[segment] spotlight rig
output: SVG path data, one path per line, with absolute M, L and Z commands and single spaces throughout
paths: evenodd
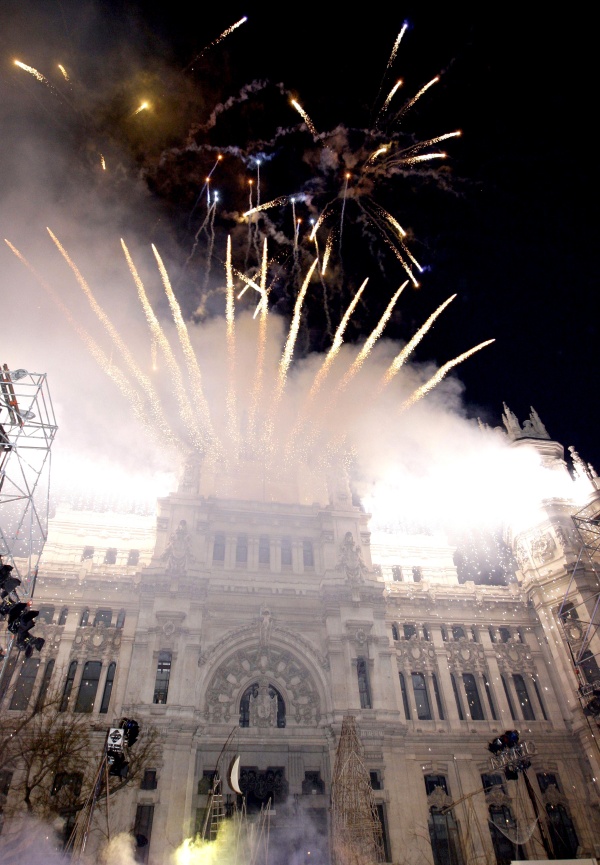
M 24 651 L 26 658 L 30 658 L 35 650 L 40 651 L 45 643 L 43 638 L 34 636 L 31 632 L 36 623 L 35 619 L 39 614 L 39 610 L 31 609 L 31 601 L 25 602 L 20 599 L 17 593 L 17 587 L 21 585 L 21 580 L 11 574 L 13 566 L 0 563 L 0 619 L 7 619 L 7 630 L 14 635 L 14 640 L 18 649 Z

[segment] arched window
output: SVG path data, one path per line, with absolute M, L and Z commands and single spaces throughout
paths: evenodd
M 125 609 L 120 609 L 117 616 L 116 625 L 116 629 L 123 629 L 126 615 Z
M 535 720 L 535 716 L 532 705 L 530 700 L 525 681 L 520 674 L 513 674 L 513 680 L 518 699 L 522 710 L 524 720 Z
M 72 661 L 69 666 L 59 710 L 61 712 L 66 711 L 68 707 L 77 668 L 77 661 Z
M 99 713 L 106 714 L 108 711 L 114 680 L 116 668 L 116 662 L 111 662 L 108 667 L 102 699 Z
M 441 695 L 436 674 L 432 672 L 432 681 L 434 693 L 438 711 L 438 715 L 440 720 L 444 720 L 445 718 L 442 700 L 441 699 Z
M 397 625 L 394 622 L 392 625 L 392 636 L 395 641 L 399 640 L 399 634 Z
M 403 704 L 404 712 L 406 720 L 410 720 L 411 716 L 406 687 L 405 678 L 403 673 L 399 671 L 399 677 L 401 689 Z
M 89 608 L 85 608 L 82 613 L 81 616 L 79 624 L 80 628 L 81 627 L 87 626 L 89 621 Z
M 288 568 L 292 566 L 292 543 L 290 537 L 282 537 L 281 542 L 281 563 L 282 567 Z
M 452 625 L 452 631 L 453 639 L 456 640 L 462 639 L 466 637 L 465 631 L 463 627 L 458 625 Z
M 27 709 L 34 687 L 40 662 L 39 658 L 30 657 L 24 660 L 19 670 L 13 694 L 9 708 L 12 710 L 18 710 L 23 711 Z
M 259 539 L 258 558 L 259 564 L 265 564 L 265 565 L 270 563 L 270 540 L 268 536 L 260 536 Z
M 492 719 L 497 721 L 497 715 L 493 698 L 490 684 L 486 674 L 483 674 L 483 680 L 486 693 L 490 709 Z
M 512 720 L 517 720 L 517 717 L 513 703 L 508 686 L 504 676 L 502 675 L 500 676 L 509 708 Z
M 55 660 L 53 658 L 47 662 L 44 672 L 36 703 L 36 710 L 40 710 L 43 707 L 55 664 Z
M 253 682 L 244 692 L 240 701 L 240 711 L 239 726 L 243 728 L 250 728 L 251 714 L 251 703 L 259 697 L 260 686 L 258 682 Z M 286 724 L 286 709 L 284 700 L 280 692 L 273 685 L 269 684 L 267 691 L 270 700 L 275 698 L 277 702 L 276 725 L 279 728 L 285 728 Z
M 62 625 L 66 624 L 68 613 L 68 607 L 63 607 L 60 612 L 58 621 L 58 625 Z
M 248 557 L 248 542 L 246 534 L 241 534 L 237 537 L 236 544 L 236 549 L 235 558 L 236 564 L 242 565 L 247 563 Z
M 441 814 L 441 808 L 431 805 L 429 811 L 428 825 L 434 865 L 463 865 L 464 860 L 462 853 L 457 822 L 452 811 L 448 810 Z M 443 792 L 449 795 L 447 780 L 445 776 L 439 775 L 426 775 L 424 779 L 426 788 L 426 792 L 429 797 L 434 792 L 436 787 L 440 787 Z
M 464 714 L 460 697 L 455 677 L 453 673 L 451 673 L 450 676 L 459 718 L 460 721 L 464 720 Z
M 172 653 L 169 651 L 160 651 L 158 654 L 157 668 L 153 699 L 153 704 L 166 704 L 168 692 L 170 677 L 172 658 Z

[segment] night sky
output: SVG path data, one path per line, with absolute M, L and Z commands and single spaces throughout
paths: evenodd
M 407 288 L 385 335 L 405 341 L 450 294 L 459 294 L 418 348 L 415 359 L 441 364 L 489 338 L 497 341 L 457 367 L 452 374 L 463 383 L 465 412 L 494 426 L 500 424 L 503 401 L 524 421 L 533 405 L 552 436 L 600 469 L 600 452 L 595 435 L 599 412 L 593 374 L 597 360 L 597 319 L 593 312 L 592 253 L 596 232 L 592 123 L 591 22 L 526 12 L 516 4 L 467 10 L 418 4 L 384 4 L 344 9 L 340 4 L 214 4 L 206 11 L 190 13 L 188 4 L 26 2 L 3 0 L 1 13 L 1 235 L 22 244 L 43 231 L 50 214 L 65 209 L 74 223 L 100 231 L 108 211 L 116 234 L 134 230 L 141 243 L 157 243 L 170 261 L 174 285 L 186 316 L 198 320 L 222 313 L 222 299 L 212 293 L 204 270 L 209 234 L 193 241 L 207 210 L 201 186 L 220 149 L 226 157 L 213 176 L 224 204 L 215 222 L 214 269 L 224 261 L 225 235 L 236 227 L 231 214 L 242 209 L 260 156 L 261 202 L 309 188 L 315 206 L 337 196 L 343 185 L 343 160 L 316 184 L 316 144 L 288 100 L 293 93 L 320 133 L 344 127 L 352 147 L 365 140 L 384 98 L 399 77 L 405 81 L 395 111 L 436 74 L 442 77 L 401 120 L 407 143 L 459 129 L 463 136 L 442 143 L 448 159 L 382 180 L 372 195 L 410 232 L 410 249 L 424 267 L 419 289 Z M 328 311 L 335 327 L 352 294 L 367 276 L 370 288 L 346 336 L 353 341 L 367 335 L 405 275 L 395 258 L 364 224 L 352 199 L 347 199 L 341 260 L 332 280 Z M 300 346 L 303 352 L 327 349 L 331 337 L 320 298 L 308 303 Z M 281 272 L 270 299 L 280 312 L 290 314 L 297 289 L 289 245 L 278 261 Z M 205 128 L 213 109 L 256 81 L 269 82 L 218 116 L 213 127 Z M 42 72 L 51 87 L 13 66 L 14 57 Z M 25 311 L 8 316 L 9 325 L 31 335 Z M 289 206 L 269 214 L 292 236 Z M 410 22 L 391 68 L 386 67 L 403 21 Z M 210 44 L 245 14 L 249 20 L 217 44 Z M 105 154 L 113 179 L 100 177 L 98 152 Z M 152 110 L 134 115 L 141 94 L 152 102 Z M 58 62 L 72 72 L 69 87 L 55 70 Z M 36 338 L 35 359 L 43 365 L 43 338 Z M 296 213 L 307 221 L 311 209 L 300 202 Z M 302 265 L 313 249 L 301 240 Z M 238 249 L 243 260 L 244 237 L 238 225 Z M 16 208 L 22 183 L 22 207 Z

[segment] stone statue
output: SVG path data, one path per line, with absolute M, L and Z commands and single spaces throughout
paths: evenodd
M 187 566 L 193 559 L 191 551 L 191 537 L 188 531 L 186 520 L 181 520 L 176 530 L 171 536 L 168 545 L 160 557 L 160 561 L 167 561 L 166 569 L 168 573 L 177 574 L 186 574 Z
M 360 582 L 367 571 L 367 568 L 362 558 L 360 547 L 354 541 L 351 531 L 347 531 L 340 547 L 340 558 L 335 570 L 340 570 L 345 571 L 347 578 L 352 582 Z
M 259 638 L 261 647 L 267 647 L 269 643 L 272 627 L 273 627 L 271 611 L 267 608 L 261 608 L 261 618 L 259 626 Z

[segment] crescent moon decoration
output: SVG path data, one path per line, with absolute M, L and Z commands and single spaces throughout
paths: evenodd
M 242 796 L 243 794 L 239 786 L 239 770 L 240 756 L 238 755 L 233 760 L 230 766 L 228 777 L 229 785 L 234 792 Z

